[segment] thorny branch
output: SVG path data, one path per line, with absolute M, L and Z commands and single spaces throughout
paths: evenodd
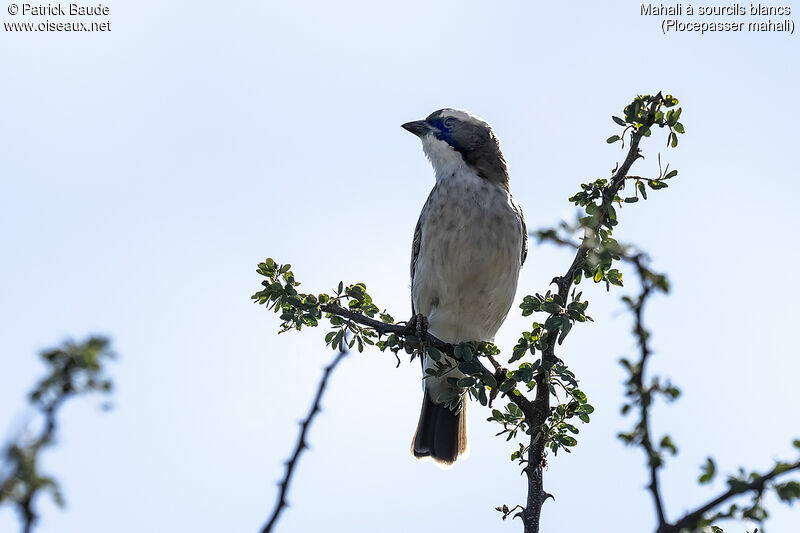
M 306 438 L 309 428 L 315 417 L 321 410 L 321 400 L 331 373 L 349 352 L 344 338 L 339 347 L 339 351 L 330 364 L 325 368 L 321 379 L 311 408 L 307 416 L 300 424 L 301 428 L 296 446 L 291 457 L 286 463 L 286 469 L 285 476 L 279 484 L 280 489 L 276 505 L 268 521 L 262 530 L 262 533 L 270 533 L 284 508 L 289 505 L 286 498 L 291 480 L 300 455 L 308 446 Z
M 545 456 L 545 444 L 542 438 L 535 441 L 535 435 L 531 435 L 531 446 L 528 451 L 528 463 L 525 469 L 528 479 L 528 498 L 522 517 L 526 533 L 539 533 L 541 509 L 548 495 L 543 489 L 542 474 Z M 604 192 L 600 209 L 607 210 L 625 183 L 629 170 L 636 160 L 640 158 L 639 144 L 646 131 L 655 123 L 656 113 L 663 101 L 660 92 L 650 105 L 643 126 L 632 134 L 626 158 L 613 175 L 609 184 Z M 536 378 L 536 397 L 533 403 L 533 415 L 530 419 L 530 427 L 537 427 L 545 423 L 550 410 L 550 374 L 549 369 L 556 360 L 555 351 L 556 337 L 555 333 L 548 333 L 545 343 L 547 347 L 542 355 L 542 370 Z M 583 239 L 570 266 L 564 275 L 553 280 L 557 286 L 559 296 L 566 301 L 576 276 L 582 270 L 590 250 L 595 246 L 596 235 L 600 225 L 599 218 L 595 224 L 585 227 Z
M 694 530 L 706 514 L 732 498 L 747 492 L 755 492 L 760 495 L 765 490 L 765 484 L 778 476 L 791 471 L 800 470 L 800 461 L 794 463 L 785 465 L 779 468 L 775 468 L 769 472 L 759 476 L 750 482 L 740 487 L 733 487 L 695 510 L 688 513 L 678 520 L 673 524 L 666 524 L 657 531 L 657 533 L 679 533 L 685 529 Z

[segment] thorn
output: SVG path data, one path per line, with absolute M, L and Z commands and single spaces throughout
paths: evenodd
M 542 503 L 544 503 L 548 498 L 552 498 L 554 501 L 555 503 L 555 498 L 552 494 L 544 492 L 545 497 Z

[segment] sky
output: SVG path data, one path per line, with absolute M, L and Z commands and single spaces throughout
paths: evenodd
M 685 392 L 677 403 L 653 410 L 654 433 L 671 434 L 680 451 L 662 475 L 667 517 L 674 519 L 725 490 L 724 478 L 699 488 L 700 465 L 712 454 L 722 472 L 769 468 L 775 460 L 796 458 L 790 442 L 800 434 L 796 395 L 797 262 L 795 184 L 798 135 L 792 98 L 798 89 L 799 37 L 783 33 L 661 33 L 661 17 L 643 16 L 635 2 L 243 2 L 118 0 L 107 3 L 111 32 L 0 32 L 0 243 L 5 257 L 0 263 L 0 438 L 17 433 L 26 419 L 25 394 L 45 371 L 35 355 L 44 348 L 94 333 L 110 335 L 119 358 L 108 367 L 116 385 L 112 410 L 104 413 L 100 396 L 76 400 L 63 408 L 58 445 L 44 456 L 44 467 L 61 481 L 68 506 L 62 510 L 41 498 L 39 533 L 173 531 L 259 531 L 272 509 L 279 481 L 323 368 L 334 355 L 322 342 L 327 328 L 277 335 L 278 319 L 249 300 L 261 283 L 254 267 L 268 256 L 290 264 L 305 290 L 322 293 L 339 283 L 365 282 L 376 303 L 399 319 L 410 315 L 408 267 L 413 226 L 434 179 L 417 139 L 399 127 L 444 106 L 467 109 L 492 123 L 510 165 L 511 187 L 531 229 L 553 225 L 575 214 L 567 200 L 583 182 L 606 176 L 625 153 L 604 141 L 618 130 L 611 120 L 636 94 L 663 91 L 679 98 L 686 130 L 677 149 L 667 149 L 661 131 L 642 144 L 647 157 L 632 172 L 648 176 L 657 171 L 656 154 L 680 171 L 668 188 L 620 211 L 617 238 L 648 250 L 655 269 L 669 272 L 674 292 L 651 302 L 645 321 L 653 331 L 651 371 L 670 378 Z M 412 459 L 409 449 L 421 402 L 419 366 L 373 350 L 346 357 L 332 378 L 289 493 L 290 506 L 275 531 L 520 531 L 521 523 L 501 520 L 494 506 L 523 504 L 525 483 L 484 407 L 469 404 L 470 457 L 446 471 Z M 584 288 L 595 323 L 574 328 L 559 355 L 573 368 L 596 411 L 573 453 L 550 458 L 544 488 L 556 497 L 544 506 L 542 531 L 653 531 L 654 520 L 642 450 L 625 448 L 614 436 L 634 422 L 619 415 L 625 374 L 616 361 L 636 350 L 619 296 L 636 290 L 629 271 L 624 289 Z M 495 341 L 507 353 L 530 322 L 515 308 L 524 295 L 540 291 L 571 262 L 566 250 L 533 246 L 522 271 L 516 303 Z M 790 531 L 800 515 L 769 496 L 767 531 Z M 17 515 L 1 508 L 0 531 L 17 531 Z M 42 21 L 1 11 L 0 22 Z M 742 532 L 747 524 L 733 524 L 725 531 Z

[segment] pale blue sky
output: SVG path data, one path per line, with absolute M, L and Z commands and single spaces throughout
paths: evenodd
M 248 300 L 259 284 L 254 265 L 268 256 L 290 263 L 308 291 L 324 291 L 339 281 L 365 281 L 377 303 L 399 318 L 409 316 L 408 263 L 412 228 L 434 178 L 417 140 L 398 126 L 444 106 L 469 109 L 494 125 L 511 168 L 512 188 L 532 229 L 572 214 L 567 199 L 583 181 L 605 176 L 623 154 L 604 140 L 616 130 L 610 119 L 637 93 L 663 89 L 680 97 L 686 131 L 678 151 L 665 151 L 659 133 L 643 146 L 649 156 L 634 172 L 653 172 L 657 150 L 681 172 L 669 188 L 621 211 L 618 239 L 643 245 L 674 282 L 673 296 L 654 299 L 646 320 L 654 328 L 652 368 L 677 382 L 686 393 L 674 406 L 655 409 L 655 432 L 671 433 L 681 452 L 663 475 L 667 511 L 671 519 L 715 495 L 725 486 L 696 487 L 699 466 L 710 452 L 725 472 L 742 464 L 763 470 L 774 458 L 792 458 L 791 439 L 800 437 L 795 386 L 800 369 L 795 342 L 797 286 L 796 150 L 797 37 L 780 34 L 661 35 L 660 19 L 639 16 L 639 3 L 445 2 L 145 2 L 110 2 L 112 31 L 106 34 L 13 34 L 0 31 L 1 175 L 0 333 L 4 343 L 0 376 L 0 436 L 18 427 L 25 393 L 43 370 L 33 354 L 66 338 L 96 332 L 110 335 L 121 358 L 110 369 L 117 383 L 114 411 L 102 414 L 96 397 L 66 407 L 58 448 L 46 455 L 45 466 L 63 482 L 68 508 L 62 512 L 43 500 L 40 533 L 129 533 L 145 531 L 250 532 L 260 528 L 273 506 L 278 481 L 323 366 L 333 354 L 323 348 L 324 329 L 276 336 L 277 319 Z M 520 531 L 520 523 L 501 522 L 493 506 L 524 501 L 524 481 L 479 405 L 470 405 L 471 456 L 447 472 L 412 459 L 408 451 L 420 404 L 419 365 L 394 366 L 394 357 L 372 352 L 348 357 L 334 376 L 290 494 L 291 504 L 277 531 Z M 573 454 L 550 459 L 545 488 L 557 497 L 544 508 L 544 531 L 652 531 L 653 515 L 641 450 L 624 448 L 613 436 L 633 422 L 619 418 L 623 373 L 615 361 L 635 349 L 618 295 L 597 287 L 587 291 L 595 324 L 574 328 L 562 353 L 598 410 Z M 522 272 L 518 299 L 545 286 L 569 264 L 566 251 L 536 247 Z M 791 531 L 799 513 L 770 500 L 771 532 Z M 513 310 L 496 341 L 508 351 L 528 321 Z M 16 531 L 16 515 L 0 509 L 0 531 Z

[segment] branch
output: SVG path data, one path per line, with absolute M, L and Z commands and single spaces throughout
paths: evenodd
M 343 340 L 340 345 L 338 353 L 331 363 L 325 368 L 316 393 L 312 407 L 306 418 L 301 422 L 301 430 L 293 454 L 286 464 L 287 468 L 283 480 L 279 483 L 280 489 L 276 505 L 267 523 L 262 530 L 262 533 L 270 533 L 276 523 L 283 509 L 289 505 L 286 499 L 290 482 L 300 455 L 304 449 L 309 448 L 305 437 L 314 418 L 320 412 L 320 402 L 331 373 L 339 363 L 348 353 L 346 346 L 346 342 Z
M 650 392 L 645 390 L 643 382 L 647 361 L 652 352 L 649 347 L 648 342 L 649 334 L 643 325 L 643 314 L 645 305 L 654 288 L 652 284 L 648 282 L 647 269 L 643 266 L 641 254 L 626 258 L 635 265 L 642 289 L 637 301 L 632 305 L 635 320 L 634 331 L 640 350 L 640 359 L 632 379 L 640 400 L 640 420 L 639 425 L 642 432 L 640 443 L 645 452 L 650 473 L 650 481 L 648 488 L 652 496 L 657 515 L 659 532 L 667 524 L 659 482 L 658 471 L 662 463 L 659 455 L 655 450 L 652 442 L 649 418 Z
M 4 448 L 5 461 L 8 466 L 8 474 L 0 478 L 0 504 L 7 502 L 15 506 L 20 515 L 22 532 L 28 533 L 32 531 L 38 518 L 34 503 L 37 495 L 43 490 L 49 491 L 59 506 L 63 505 L 63 499 L 56 480 L 39 472 L 38 465 L 41 451 L 54 443 L 57 427 L 57 414 L 61 406 L 72 397 L 94 391 L 109 392 L 113 383 L 103 374 L 102 358 L 114 356 L 109 347 L 109 341 L 102 337 L 91 337 L 83 343 L 66 342 L 63 347 L 45 351 L 41 355 L 48 366 L 49 374 L 39 382 L 30 394 L 30 401 L 40 413 L 44 420 L 40 433 L 32 440 L 25 442 L 20 438 L 10 442 Z
M 779 468 L 777 467 L 765 474 L 759 476 L 750 482 L 740 486 L 730 488 L 729 490 L 693 511 L 687 514 L 673 524 L 668 524 L 658 529 L 657 533 L 678 533 L 685 529 L 694 530 L 705 514 L 730 499 L 736 496 L 747 492 L 754 491 L 758 493 L 763 492 L 765 483 L 785 473 L 796 470 L 800 470 L 800 461 Z
M 387 323 L 368 317 L 362 313 L 343 308 L 337 303 L 320 304 L 321 311 L 342 317 L 352 322 L 374 329 L 381 336 L 392 334 L 399 336 L 421 335 L 419 339 L 423 344 L 436 348 L 450 357 L 457 360 L 454 345 L 445 342 L 426 331 L 416 332 L 414 328 L 409 325 Z M 507 396 L 513 402 L 527 415 L 534 415 L 536 407 L 523 394 L 518 391 Z M 497 361 L 491 356 L 487 357 L 495 369 L 495 373 L 490 372 L 480 361 L 476 361 L 485 372 L 496 376 L 505 377 L 505 371 Z M 498 386 L 502 384 L 502 380 L 498 380 Z

